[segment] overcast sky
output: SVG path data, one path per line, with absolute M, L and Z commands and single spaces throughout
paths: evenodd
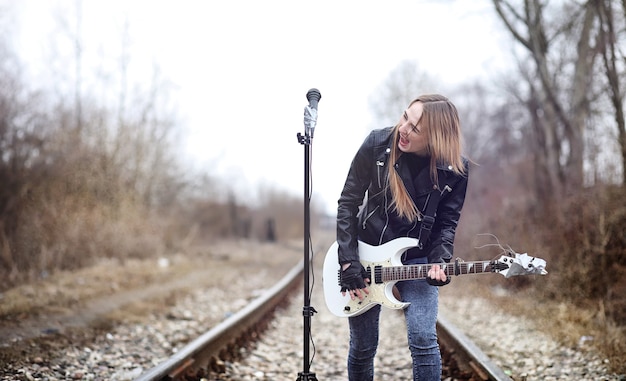
M 225 179 L 238 189 L 253 189 L 261 182 L 301 196 L 304 177 L 304 147 L 297 142 L 296 134 L 303 131 L 303 108 L 307 105 L 306 92 L 315 86 L 321 93 L 318 122 L 311 148 L 313 153 L 313 197 L 333 212 L 352 157 L 368 131 L 374 127 L 367 102 L 393 69 L 405 60 L 415 60 L 421 69 L 439 80 L 443 88 L 481 78 L 501 69 L 507 51 L 503 44 L 504 37 L 489 0 L 426 1 L 422 0 L 357 1 L 353 0 L 285 1 L 242 0 L 238 1 L 160 0 L 0 0 L 0 4 L 10 4 L 18 17 L 14 20 L 20 53 L 33 73 L 46 66 L 51 36 L 58 32 L 58 9 L 67 9 L 68 22 L 74 22 L 76 4 L 82 4 L 83 55 L 118 57 L 125 23 L 129 27 L 131 64 L 138 77 L 151 73 L 153 61 L 176 87 L 172 93 L 187 131 L 185 147 L 193 166 Z

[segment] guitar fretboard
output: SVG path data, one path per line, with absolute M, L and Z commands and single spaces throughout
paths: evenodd
M 429 269 L 435 264 L 424 264 L 420 265 L 411 265 L 380 267 L 375 267 L 375 279 L 382 282 L 417 279 L 426 279 Z M 448 275 L 474 274 L 492 272 L 491 261 L 474 261 L 472 262 L 461 262 L 442 264 L 440 265 Z

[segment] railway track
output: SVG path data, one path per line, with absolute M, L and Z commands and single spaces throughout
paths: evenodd
M 153 381 L 178 380 L 182 381 L 209 380 L 208 375 L 224 373 L 226 369 L 224 361 L 237 361 L 241 353 L 240 349 L 251 346 L 261 335 L 270 322 L 276 309 L 286 305 L 302 283 L 304 267 L 301 261 L 270 289 L 243 309 L 188 344 L 167 360 L 142 374 L 136 381 Z M 460 331 L 440 315 L 437 326 L 443 363 L 443 379 L 448 380 L 495 381 L 512 380 Z

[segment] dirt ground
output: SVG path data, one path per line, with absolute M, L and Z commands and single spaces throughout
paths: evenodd
M 47 358 L 66 347 L 90 342 L 104 331 L 124 322 L 140 322 L 154 312 L 164 311 L 175 305 L 177 299 L 201 287 L 224 287 L 230 277 L 237 276 L 242 269 L 259 268 L 271 269 L 272 273 L 282 276 L 301 261 L 303 256 L 303 244 L 299 241 L 284 243 L 263 243 L 247 241 L 225 241 L 206 246 L 190 248 L 187 252 L 172 253 L 166 257 L 141 260 L 103 260 L 91 267 L 78 271 L 52 274 L 45 279 L 0 293 L 0 368 L 7 364 L 33 363 L 38 358 Z M 564 315 L 580 317 L 576 319 L 561 319 L 545 327 L 565 342 L 578 340 L 582 334 L 589 334 L 590 325 L 595 319 L 594 311 L 579 311 L 568 306 Z M 496 298 L 492 295 L 494 302 L 513 313 L 547 321 L 549 317 L 529 312 L 527 301 L 519 295 L 513 300 L 507 297 Z M 482 282 L 476 275 L 476 282 L 458 282 L 468 287 L 449 287 L 441 294 L 453 293 L 455 297 L 476 293 L 493 293 L 485 285 L 493 282 Z M 331 240 L 322 236 L 314 249 L 317 260 L 322 260 Z M 553 306 L 543 305 L 544 315 L 563 313 L 563 303 Z M 607 332 L 596 332 L 596 337 L 607 336 Z M 277 278 L 267 280 L 267 286 L 274 284 Z M 622 352 L 610 354 L 613 358 L 621 356 Z M 580 320 L 586 314 L 590 314 L 588 319 Z
M 152 313 L 173 306 L 178 298 L 193 290 L 203 287 L 222 287 L 243 268 L 269 268 L 279 277 L 285 274 L 302 260 L 302 243 L 297 242 L 273 244 L 245 241 L 223 241 L 209 247 L 197 247 L 184 253 L 173 253 L 167 257 L 143 260 L 104 260 L 93 266 L 79 271 L 54 274 L 43 280 L 12 289 L 0 294 L 0 367 L 10 363 L 14 365 L 38 358 L 44 358 L 70 344 L 75 345 L 88 342 L 101 332 L 123 322 L 138 322 Z M 275 283 L 276 279 L 268 279 L 267 287 Z

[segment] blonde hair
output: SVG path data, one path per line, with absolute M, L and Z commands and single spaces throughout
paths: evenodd
M 427 151 L 430 157 L 430 176 L 434 185 L 438 188 L 437 164 L 446 164 L 455 174 L 464 175 L 466 171 L 461 154 L 462 150 L 462 137 L 460 127 L 460 121 L 456 107 L 446 97 L 436 94 L 420 95 L 410 103 L 409 107 L 416 102 L 421 102 L 423 106 L 423 112 L 417 124 L 421 123 L 421 131 L 425 134 L 427 141 Z M 394 165 L 402 154 L 398 147 L 400 122 L 393 129 L 393 145 L 390 155 L 390 164 L 388 168 L 388 177 L 395 211 L 401 216 L 411 221 L 421 218 L 421 214 L 408 193 L 400 177 L 394 169 Z

